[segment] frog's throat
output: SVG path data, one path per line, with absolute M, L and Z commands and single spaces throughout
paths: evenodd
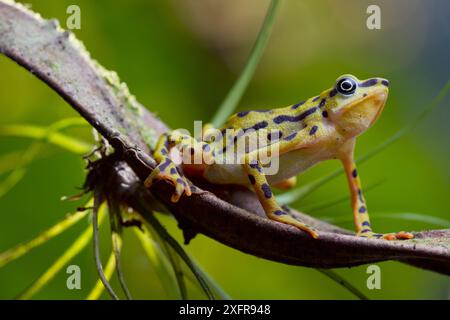
M 388 94 L 387 90 L 382 89 L 373 92 L 350 103 L 340 110 L 338 112 L 334 117 L 333 121 L 336 127 L 344 136 L 353 137 L 360 135 L 371 127 L 380 116 L 384 108 Z

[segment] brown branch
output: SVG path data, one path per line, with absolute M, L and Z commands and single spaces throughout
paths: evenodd
M 90 58 L 87 52 L 71 33 L 62 31 L 55 21 L 46 21 L 30 11 L 7 0 L 0 0 L 0 51 L 30 71 L 55 90 L 114 146 L 116 153 L 111 169 L 122 183 L 126 182 L 125 194 L 130 205 L 136 205 L 151 196 L 142 186 L 141 180 L 147 176 L 155 164 L 149 153 L 149 146 L 159 134 L 167 130 L 167 126 L 138 103 L 114 73 L 105 70 Z M 323 268 L 346 267 L 388 260 L 396 260 L 445 274 L 450 274 L 450 230 L 437 230 L 415 233 L 416 238 L 408 241 L 384 241 L 359 238 L 342 229 L 310 217 L 291 209 L 293 213 L 299 215 L 320 230 L 320 240 L 315 240 L 293 227 L 271 221 L 265 218 L 260 205 L 253 193 L 236 187 L 230 188 L 207 185 L 203 182 L 195 182 L 203 189 L 197 188 L 191 197 L 183 197 L 178 204 L 170 203 L 171 186 L 161 181 L 151 188 L 152 195 L 167 207 L 178 220 L 188 239 L 199 232 L 241 251 L 261 257 L 289 264 Z M 149 213 L 140 211 L 144 216 Z

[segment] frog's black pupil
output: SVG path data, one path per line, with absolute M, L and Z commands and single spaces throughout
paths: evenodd
M 353 93 L 356 89 L 356 84 L 354 80 L 349 78 L 345 78 L 338 81 L 337 86 L 337 91 L 341 93 L 341 94 L 348 95 Z

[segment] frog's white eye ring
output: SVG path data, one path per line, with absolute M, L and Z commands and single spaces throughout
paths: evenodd
M 345 96 L 353 95 L 356 90 L 357 86 L 357 85 L 356 81 L 352 78 L 348 77 L 344 77 L 344 78 L 339 79 L 336 84 L 336 91 Z

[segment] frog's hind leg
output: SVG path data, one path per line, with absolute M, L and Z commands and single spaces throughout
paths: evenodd
M 292 188 L 295 187 L 295 186 L 297 182 L 297 177 L 294 176 L 294 177 L 289 178 L 273 184 L 274 187 L 283 190 L 287 190 Z
M 245 171 L 248 176 L 249 180 L 252 185 L 259 200 L 262 205 L 267 216 L 269 218 L 276 221 L 294 226 L 310 234 L 314 238 L 318 238 L 317 231 L 310 226 L 295 218 L 281 208 L 277 202 L 269 186 L 266 178 L 263 172 L 261 164 L 256 160 L 250 161 L 247 157 L 243 165 Z
M 414 238 L 413 234 L 407 232 L 403 232 L 384 234 L 374 233 L 372 230 L 365 199 L 363 195 L 359 176 L 353 157 L 353 150 L 342 158 L 342 161 L 346 174 L 351 194 L 351 200 L 353 211 L 355 227 L 357 236 L 369 238 L 382 238 L 388 240 L 404 240 Z

